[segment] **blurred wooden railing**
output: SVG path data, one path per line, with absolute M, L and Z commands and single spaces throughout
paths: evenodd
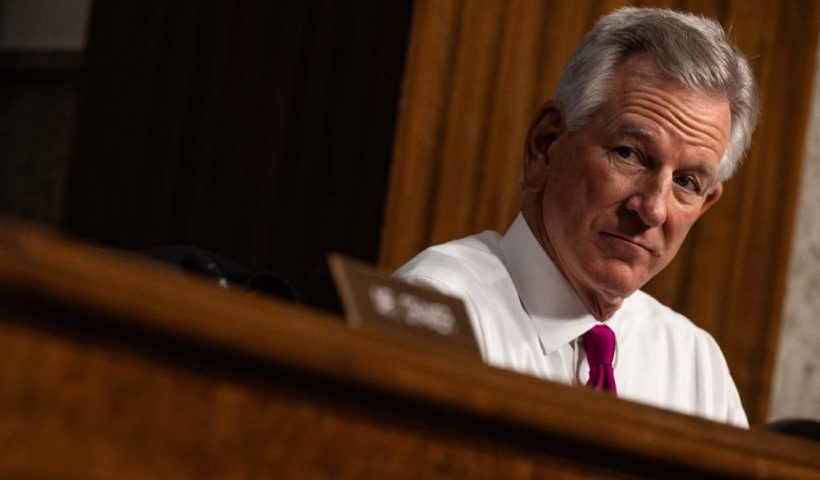
M 820 458 L 816 445 L 762 431 L 747 431 L 616 399 L 587 389 L 554 384 L 485 366 L 477 361 L 419 344 L 406 344 L 351 329 L 336 316 L 235 291 L 95 247 L 80 244 L 36 228 L 5 221 L 0 226 L 0 478 L 308 478 L 312 479 L 371 478 L 591 478 L 681 476 L 693 478 L 727 477 L 820 478 Z

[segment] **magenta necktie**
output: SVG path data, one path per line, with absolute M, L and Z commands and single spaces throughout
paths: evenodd
M 613 395 L 617 394 L 616 386 L 612 364 L 615 351 L 615 334 L 608 326 L 599 324 L 595 326 L 583 335 L 583 343 L 590 369 L 587 385 L 599 390 L 605 390 L 610 391 Z

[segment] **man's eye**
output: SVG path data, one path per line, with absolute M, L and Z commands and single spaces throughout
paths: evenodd
M 635 156 L 635 152 L 633 149 L 624 146 L 614 147 L 614 152 L 619 156 L 624 159 L 628 159 Z
M 696 193 L 700 193 L 700 185 L 693 177 L 681 175 L 674 177 L 675 183 L 686 189 Z

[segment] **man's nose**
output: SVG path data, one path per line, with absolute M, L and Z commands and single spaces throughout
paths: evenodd
M 627 209 L 635 213 L 647 227 L 652 227 L 660 226 L 666 221 L 669 196 L 671 192 L 672 180 L 661 175 L 653 175 L 642 178 L 638 181 L 634 192 L 627 200 L 626 205 Z

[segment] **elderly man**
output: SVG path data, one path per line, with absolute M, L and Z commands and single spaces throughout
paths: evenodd
M 745 427 L 747 420 L 722 353 L 709 334 L 638 289 L 671 261 L 694 222 L 721 198 L 722 182 L 729 178 L 749 144 L 758 110 L 757 90 L 745 58 L 727 42 L 720 24 L 702 17 L 665 10 L 624 8 L 600 19 L 566 67 L 554 99 L 543 106 L 529 129 L 524 151 L 522 211 L 505 235 L 486 232 L 425 250 L 398 271 L 397 275 L 464 299 L 485 361 L 493 365 L 565 383 L 593 385 L 625 398 Z

